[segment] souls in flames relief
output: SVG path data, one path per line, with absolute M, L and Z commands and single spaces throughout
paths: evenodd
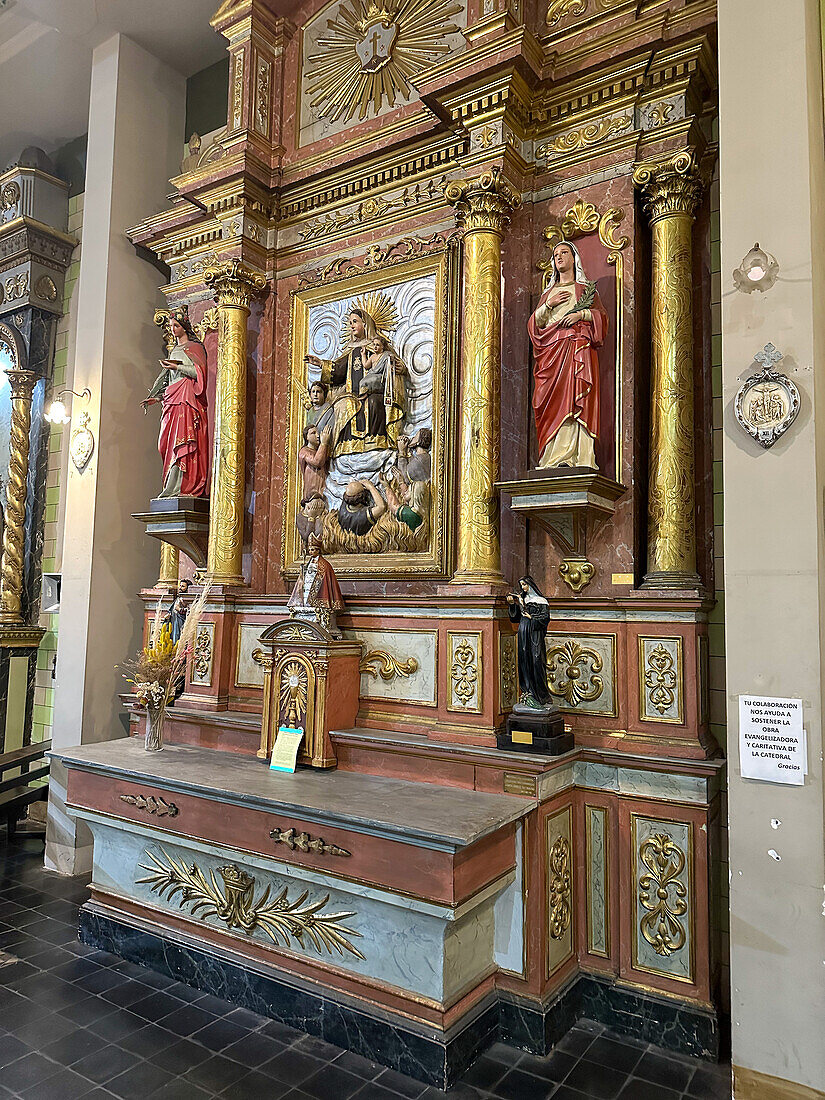
M 304 546 L 317 537 L 327 554 L 418 553 L 429 549 L 432 531 L 433 364 L 435 276 L 427 276 L 391 287 L 317 305 L 309 310 L 308 350 L 303 360 L 302 425 L 296 442 L 299 486 L 297 528 Z

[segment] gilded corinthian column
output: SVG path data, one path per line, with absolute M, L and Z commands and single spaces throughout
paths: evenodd
M 243 584 L 242 565 L 245 483 L 245 458 L 247 323 L 252 300 L 263 292 L 266 285 L 265 277 L 235 258 L 213 265 L 204 272 L 204 280 L 213 290 L 218 309 L 218 355 L 213 459 L 210 500 L 210 516 L 207 561 L 207 574 L 213 583 L 223 585 Z
M 10 458 L 6 499 L 2 557 L 0 561 L 0 624 L 22 624 L 22 597 L 24 562 L 26 495 L 29 460 L 29 443 L 32 397 L 36 376 L 34 372 L 25 370 L 10 370 L 5 373 L 9 381 L 11 393 Z
M 498 494 L 495 485 L 499 474 L 500 448 L 501 294 L 501 241 L 513 210 L 520 204 L 520 199 L 496 169 L 474 179 L 449 183 L 444 196 L 456 209 L 456 222 L 463 231 L 463 307 L 459 489 L 458 568 L 453 583 L 496 585 L 504 582 L 500 567 L 500 534 Z
M 702 184 L 693 154 L 684 150 L 667 159 L 640 163 L 634 168 L 633 181 L 641 189 L 643 206 L 650 220 L 652 239 L 652 333 L 649 485 L 648 494 L 648 559 L 644 588 L 694 588 L 699 582 L 696 570 L 695 509 L 693 325 L 692 284 L 692 223 L 702 195 Z

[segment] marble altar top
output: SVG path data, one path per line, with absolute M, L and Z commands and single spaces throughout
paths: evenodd
M 319 771 L 301 768 L 294 774 L 275 772 L 256 759 L 224 751 L 172 744 L 158 752 L 146 753 L 141 738 L 131 737 L 98 744 L 53 750 L 47 755 L 65 765 L 134 781 L 150 782 L 169 789 L 279 813 L 289 812 L 305 820 L 332 825 L 412 843 L 451 850 L 466 847 L 529 813 L 537 805 L 535 799 L 489 793 L 343 771 Z

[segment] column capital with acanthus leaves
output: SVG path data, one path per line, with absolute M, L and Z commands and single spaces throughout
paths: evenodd
M 651 223 L 667 217 L 681 214 L 694 217 L 701 201 L 704 188 L 704 182 L 694 152 L 689 149 L 683 149 L 675 154 L 637 163 L 633 172 L 633 184 L 641 190 L 643 206 Z
M 249 310 L 252 300 L 262 295 L 267 285 L 266 277 L 236 258 L 214 263 L 204 271 L 204 283 L 214 291 L 214 298 L 219 306 L 231 306 Z
M 521 205 L 521 197 L 501 175 L 499 169 L 494 168 L 476 178 L 449 182 L 444 191 L 447 202 L 454 206 L 457 225 L 467 234 L 480 231 L 493 232 L 502 237 L 510 221 L 512 213 Z

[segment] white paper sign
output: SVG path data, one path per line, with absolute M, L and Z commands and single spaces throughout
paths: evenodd
M 740 753 L 741 777 L 802 786 L 807 769 L 805 732 L 802 723 L 802 700 L 742 695 L 739 697 Z
M 304 736 L 304 729 L 281 726 L 278 731 L 271 757 L 270 768 L 274 770 L 280 770 L 290 772 L 295 772 L 298 752 Z

